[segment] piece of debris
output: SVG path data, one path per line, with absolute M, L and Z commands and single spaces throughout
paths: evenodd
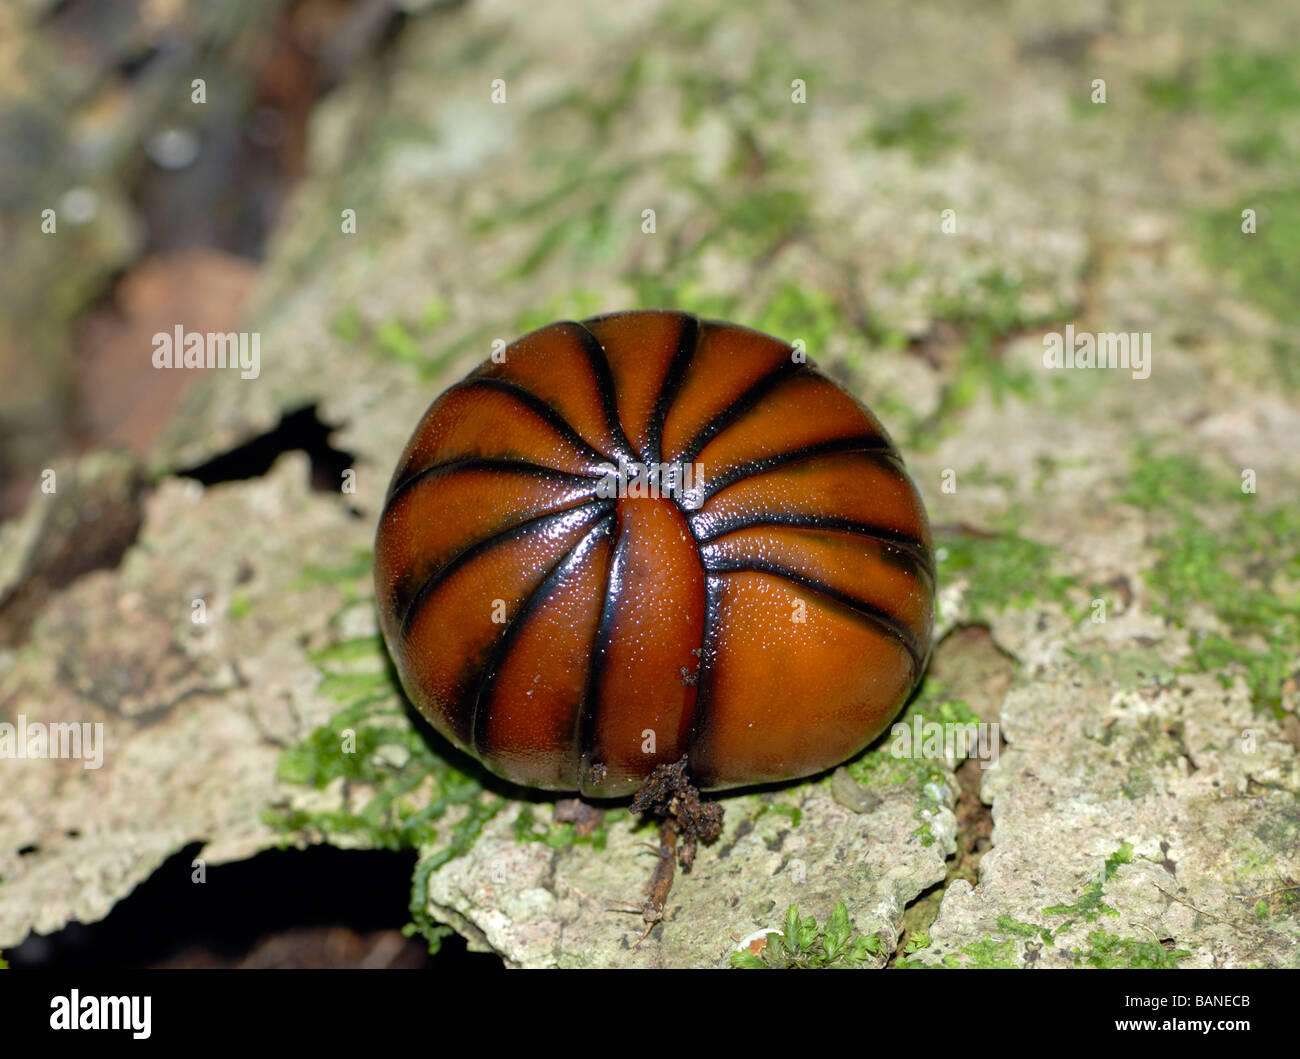
M 631 803 L 632 812 L 661 819 L 657 863 L 642 912 L 649 927 L 660 921 L 673 878 L 675 860 L 686 872 L 692 867 L 699 842 L 711 842 L 721 834 L 723 811 L 721 804 L 701 801 L 699 790 L 691 784 L 687 773 L 688 757 L 684 755 L 678 762 L 657 766 Z
M 577 836 L 588 837 L 598 829 L 604 820 L 604 810 L 579 798 L 570 798 L 557 801 L 554 808 L 553 818 L 556 823 L 574 823 Z

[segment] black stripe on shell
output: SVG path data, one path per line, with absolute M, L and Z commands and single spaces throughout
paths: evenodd
M 485 742 L 490 710 L 484 708 L 491 700 L 493 686 L 511 647 L 526 626 L 528 620 L 551 596 L 557 584 L 581 562 L 598 541 L 609 535 L 615 515 L 613 508 L 599 518 L 565 554 L 551 568 L 543 579 L 522 603 L 492 647 L 479 675 L 473 698 L 470 723 L 471 745 L 477 753 L 490 752 Z
M 647 446 L 646 461 L 652 463 L 663 463 L 662 439 L 666 419 L 679 393 L 689 366 L 697 351 L 700 335 L 700 324 L 698 318 L 683 313 L 682 327 L 678 337 L 677 346 L 659 391 L 647 431 Z
M 491 534 L 466 547 L 442 564 L 426 578 L 412 595 L 400 621 L 401 636 L 406 638 L 411 623 L 419 610 L 442 583 L 457 570 L 476 557 L 501 545 L 515 541 L 529 534 L 571 519 L 576 523 L 582 521 L 577 515 L 584 514 L 589 518 L 593 509 L 604 509 L 608 518 L 617 503 L 613 500 L 594 500 L 586 499 L 564 508 L 514 523 Z
M 718 559 L 708 563 L 706 569 L 712 574 L 725 574 L 741 572 L 753 572 L 780 578 L 839 603 L 860 618 L 899 641 L 907 651 L 913 664 L 913 674 L 920 673 L 924 659 L 920 644 L 913 632 L 889 612 L 821 581 L 775 563 L 759 560 Z
M 832 516 L 796 514 L 765 514 L 754 516 L 739 516 L 721 521 L 707 533 L 702 533 L 696 538 L 700 544 L 707 544 L 735 531 L 767 526 L 828 529 L 858 535 L 880 543 L 896 547 L 912 556 L 921 570 L 934 580 L 933 557 L 924 542 L 906 533 L 875 525 Z

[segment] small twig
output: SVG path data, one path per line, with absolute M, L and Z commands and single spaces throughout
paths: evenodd
M 1231 896 L 1243 899 L 1252 900 L 1256 900 L 1282 893 L 1298 890 L 1300 890 L 1300 885 L 1291 885 L 1255 894 L 1236 893 Z
M 716 803 L 704 803 L 687 774 L 688 757 L 683 756 L 678 762 L 657 766 L 632 802 L 631 811 L 659 818 L 659 842 L 655 849 L 657 860 L 641 911 L 647 926 L 637 945 L 647 937 L 655 925 L 663 920 L 667 899 L 673 883 L 677 864 L 687 873 L 691 870 L 699 841 L 711 842 L 721 833 L 722 807 Z
M 1215 915 L 1197 907 L 1189 902 L 1178 897 L 1161 887 L 1157 884 L 1153 884 L 1157 890 L 1164 894 L 1172 900 L 1180 904 L 1227 926 L 1235 930 L 1242 930 L 1240 924 L 1236 924 Z
M 648 889 L 648 895 L 641 911 L 648 926 L 638 944 L 663 917 L 664 908 L 674 879 L 677 849 L 677 831 L 673 819 L 664 819 L 660 825 L 660 843 L 657 862 Z

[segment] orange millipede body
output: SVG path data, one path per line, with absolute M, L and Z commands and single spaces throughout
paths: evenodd
M 688 758 L 690 776 L 704 790 L 786 780 L 819 772 L 857 753 L 886 727 L 921 677 L 933 635 L 934 563 L 925 510 L 894 445 L 871 411 L 778 339 L 741 327 L 669 311 L 636 311 L 552 324 L 522 338 L 439 397 L 422 418 L 398 462 L 377 531 L 375 573 L 381 627 L 410 700 L 442 734 L 504 778 L 528 786 L 608 797 L 633 794 L 657 766 Z

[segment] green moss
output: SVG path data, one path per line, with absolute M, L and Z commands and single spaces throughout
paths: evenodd
M 791 81 L 798 76 L 810 81 L 809 94 L 817 91 L 817 82 L 809 79 L 809 65 L 795 60 L 790 51 L 791 40 L 762 42 L 748 71 L 738 77 L 715 66 L 690 61 L 673 73 L 672 86 L 681 96 L 680 121 L 686 129 L 694 128 L 703 116 L 721 114 L 738 133 L 752 135 L 770 130 L 781 130 L 802 117 L 805 108 L 791 104 Z M 696 32 L 681 34 L 677 50 L 682 54 L 694 54 L 698 49 Z M 710 33 L 714 20 L 731 22 L 725 10 L 694 17 L 706 19 Z
M 378 356 L 412 366 L 421 379 L 435 378 L 467 348 L 477 343 L 487 356 L 487 337 L 491 329 L 481 329 L 462 335 L 451 343 L 429 341 L 452 320 L 451 304 L 445 299 L 435 296 L 427 301 L 417 316 L 411 320 L 388 319 L 370 331 L 355 307 L 348 305 L 339 311 L 330 327 L 336 337 L 346 342 L 363 343 Z
M 270 810 L 265 815 L 267 822 L 286 833 L 306 833 L 328 838 L 343 836 L 363 839 L 370 846 L 397 850 L 432 845 L 439 839 L 436 825 L 451 806 L 467 806 L 483 799 L 484 793 L 478 781 L 460 772 L 430 750 L 425 739 L 394 706 L 393 690 L 381 673 L 373 680 L 345 681 L 336 675 L 326 693 L 349 700 L 347 707 L 297 745 L 282 752 L 276 775 L 282 783 L 322 790 L 335 781 L 343 781 L 348 792 L 342 807 L 326 810 Z
M 1202 113 L 1214 118 L 1226 139 L 1229 152 L 1239 161 L 1252 165 L 1294 161 L 1296 144 L 1279 131 L 1300 106 L 1300 52 L 1247 52 L 1223 50 L 1200 57 L 1173 75 L 1150 78 L 1143 85 L 1145 97 L 1154 107 L 1179 113 Z
M 929 935 L 924 933 L 916 933 L 911 936 L 903 947 L 903 952 L 906 957 L 930 947 L 932 940 Z
M 1283 815 L 1264 816 L 1251 831 L 1265 849 L 1272 851 L 1291 850 L 1300 847 L 1300 814 L 1292 813 Z
M 913 751 L 905 755 L 895 755 L 895 738 L 891 731 L 876 745 L 846 764 L 844 768 L 853 780 L 874 791 L 901 787 L 916 792 L 917 802 L 912 816 L 920 822 L 911 832 L 925 848 L 932 846 L 937 840 L 931 826 L 932 815 L 945 804 L 948 775 L 946 760 L 927 757 Z M 922 692 L 894 723 L 911 726 L 919 719 L 922 725 L 935 721 L 942 723 L 977 723 L 978 719 L 963 702 L 944 700 L 942 687 L 936 684 Z M 829 784 L 829 777 L 821 781 Z
M 1120 787 L 1121 793 L 1129 800 L 1138 801 L 1155 791 L 1155 782 L 1149 773 L 1143 770 L 1131 769 Z
M 1226 626 L 1227 632 L 1192 630 L 1190 672 L 1218 673 L 1225 686 L 1241 675 L 1250 687 L 1256 708 L 1281 713 L 1282 686 L 1291 675 L 1300 643 L 1300 523 L 1300 510 L 1293 505 L 1262 509 L 1256 494 L 1243 494 L 1238 483 L 1210 471 L 1192 456 L 1153 456 L 1150 438 L 1138 444 L 1131 481 L 1121 497 L 1128 502 L 1162 515 L 1173 526 L 1152 541 L 1160 558 L 1143 575 L 1154 594 L 1153 609 L 1175 625 L 1183 625 L 1188 611 L 1198 605 L 1208 608 Z M 1210 508 L 1230 516 L 1226 525 L 1212 529 L 1199 512 Z
M 598 85 L 566 93 L 546 103 L 538 113 L 549 123 L 565 113 L 588 128 L 572 148 L 547 150 L 538 160 L 533 182 L 541 191 L 512 202 L 496 202 L 470 223 L 472 233 L 482 235 L 507 227 L 528 232 L 527 249 L 506 268 L 505 279 L 532 277 L 551 263 L 561 261 L 569 272 L 597 269 L 604 273 L 629 257 L 624 250 L 637 239 L 655 239 L 668 258 L 652 272 L 634 267 L 622 275 L 638 295 L 636 305 L 700 310 L 683 298 L 681 288 L 701 283 L 698 267 L 706 250 L 721 247 L 729 256 L 749 260 L 766 257 L 811 228 L 812 206 L 799 180 L 800 164 L 763 134 L 773 125 L 762 117 L 788 118 L 791 108 L 787 94 L 773 91 L 773 67 L 790 59 L 776 46 L 763 46 L 748 78 L 740 82 L 714 70 L 674 72 L 670 79 L 638 58 Z M 592 166 L 593 147 L 607 139 L 611 125 L 636 119 L 641 99 L 657 101 L 672 91 L 682 92 L 688 113 L 698 104 L 713 112 L 743 97 L 745 116 L 735 115 L 725 193 L 713 181 L 701 179 L 697 159 L 687 151 L 666 151 L 619 164 Z M 631 182 L 652 171 L 673 194 L 671 218 L 653 201 L 631 202 L 625 192 Z M 647 205 L 659 208 L 656 235 L 642 234 L 640 210 Z M 676 33 L 671 21 L 663 29 L 672 36 Z
M 241 592 L 236 592 L 232 594 L 229 610 L 230 617 L 234 620 L 239 620 L 250 615 L 252 608 L 252 604 L 248 594 Z
M 496 325 L 490 324 L 466 331 L 456 339 L 449 342 L 443 348 L 443 358 L 448 365 L 471 350 L 477 357 L 487 357 L 493 350 L 493 339 L 504 339 Z
M 545 161 L 539 180 L 545 189 L 541 194 L 512 203 L 499 203 L 470 223 L 475 235 L 486 235 L 507 224 L 516 227 L 543 220 L 525 253 L 506 269 L 503 278 L 510 281 L 530 277 L 563 252 L 570 267 L 579 268 L 611 262 L 626 239 L 639 232 L 639 213 L 619 208 L 619 197 L 627 180 L 639 170 L 641 162 L 593 168 L 589 156 L 578 154 L 558 155 Z
M 1186 510 L 1207 500 L 1229 500 L 1231 496 L 1196 457 L 1181 452 L 1157 453 L 1155 438 L 1141 438 L 1135 444 L 1128 480 L 1117 496 L 1120 500 L 1148 511 Z
M 414 327 L 418 333 L 427 333 L 435 331 L 448 322 L 452 316 L 450 304 L 444 299 L 439 297 L 434 297 L 427 302 Z
M 383 641 L 379 635 L 368 637 L 361 637 L 335 643 L 309 653 L 309 659 L 324 671 L 329 672 L 329 667 L 345 665 L 352 663 L 382 660 L 384 649 Z
M 1300 187 L 1293 186 L 1240 196 L 1237 203 L 1228 208 L 1207 210 L 1199 215 L 1197 226 L 1202 253 L 1213 266 L 1232 276 L 1239 292 L 1279 320 L 1289 324 L 1300 324 L 1300 304 L 1294 294 L 1300 287 L 1300 245 L 1294 237 L 1300 226 Z M 1248 207 L 1256 213 L 1256 231 L 1250 234 L 1243 233 L 1241 212 Z M 1294 359 L 1295 352 L 1293 345 L 1278 357 L 1284 364 Z
M 403 712 L 401 694 L 384 663 L 382 640 L 374 636 L 336 642 L 309 655 L 323 676 L 317 692 L 342 704 L 338 713 L 299 743 L 281 752 L 276 775 L 282 784 L 320 791 L 341 783 L 342 804 L 329 809 L 278 808 L 264 812 L 263 820 L 286 836 L 303 835 L 312 840 L 346 840 L 373 848 L 421 850 L 423 856 L 414 881 L 412 903 L 414 929 L 424 929 L 432 947 L 445 931 L 423 917 L 424 899 L 420 891 L 434 867 L 468 851 L 484 826 L 506 803 L 485 791 L 477 779 L 460 771 L 436 753 Z
M 1074 918 L 1080 917 L 1089 922 L 1093 922 L 1101 915 L 1116 917 L 1120 914 L 1115 908 L 1104 903 L 1102 899 L 1105 883 L 1116 876 L 1120 865 L 1130 863 L 1133 855 L 1133 845 L 1124 841 L 1118 849 L 1107 858 L 1101 876 L 1085 887 L 1077 901 L 1070 905 L 1056 905 L 1043 908 L 1044 915 L 1067 916 Z M 1061 933 L 1070 923 L 1056 929 L 1057 934 Z
M 845 768 L 854 780 L 874 790 L 904 786 L 921 786 L 927 782 L 943 780 L 945 774 L 941 763 L 918 757 L 895 757 L 890 750 L 892 740 L 887 736 L 884 744 L 866 752 L 847 764 Z
M 531 805 L 523 805 L 514 822 L 514 837 L 517 842 L 536 842 L 544 844 L 553 849 L 571 848 L 576 845 L 589 845 L 598 850 L 603 850 L 607 845 L 609 825 L 627 815 L 625 810 L 611 810 L 606 812 L 600 824 L 588 835 L 580 835 L 573 823 L 556 823 L 552 821 L 548 826 L 539 824 Z
M 342 308 L 335 316 L 331 325 L 331 332 L 342 341 L 352 343 L 359 341 L 364 333 L 364 325 L 360 314 L 357 308 L 349 305 Z
M 1041 938 L 1045 944 L 1051 945 L 1054 940 L 1054 933 L 1050 928 L 1017 920 L 1006 914 L 998 916 L 996 923 L 998 928 L 1001 932 L 1028 938 Z
M 1136 939 L 1119 937 L 1098 928 L 1088 934 L 1090 949 L 1081 955 L 1080 959 L 1090 967 L 1100 968 L 1169 969 L 1175 968 L 1180 960 L 1191 956 L 1190 951 L 1182 949 L 1167 950 L 1156 940 L 1143 941 Z
M 812 227 L 812 206 L 805 193 L 794 186 L 776 186 L 771 180 L 728 187 L 726 192 L 692 174 L 683 174 L 674 181 L 675 185 L 689 194 L 692 200 L 690 211 L 701 234 L 693 240 L 680 244 L 668 266 L 675 271 L 697 265 L 705 249 L 719 247 L 730 257 L 743 260 L 757 260 L 774 256 L 781 247 Z
M 837 902 L 825 927 L 819 927 L 814 917 L 800 919 L 798 906 L 790 906 L 787 910 L 783 932 L 768 934 L 765 946 L 757 956 L 746 950 L 732 953 L 731 966 L 743 969 L 850 968 L 876 965 L 887 952 L 886 946 L 877 935 L 861 935 L 852 927 L 844 902 Z
M 996 921 L 997 931 L 942 957 L 941 964 L 946 967 L 1016 967 L 1021 965 L 1017 952 L 1017 941 L 1040 941 L 1047 946 L 1057 945 L 1059 938 L 1080 920 L 1093 923 L 1101 916 L 1119 916 L 1118 912 L 1102 900 L 1104 884 L 1115 877 L 1120 865 L 1132 862 L 1133 846 L 1125 841 L 1106 860 L 1101 877 L 1086 886 L 1075 904 L 1053 906 L 1043 909 L 1044 915 L 1072 917 L 1056 927 L 1021 920 L 1005 914 L 999 915 Z M 1146 942 L 1120 937 L 1097 928 L 1088 934 L 1089 949 L 1075 957 L 1075 962 L 1095 967 L 1170 967 L 1191 954 L 1185 950 L 1168 951 L 1157 941 Z M 895 966 L 904 967 L 925 965 L 903 958 Z
M 1068 578 L 1052 572 L 1053 549 L 1048 545 L 1026 538 L 1008 530 L 991 537 L 957 534 L 941 534 L 936 539 L 936 555 L 940 581 L 945 582 L 956 576 L 965 576 L 969 586 L 963 598 L 964 609 L 972 622 L 986 621 L 991 614 L 1014 607 L 1022 609 L 1051 601 L 1067 606 L 1073 582 Z
M 1111 746 L 1122 737 L 1125 761 L 1131 768 L 1124 792 L 1131 797 L 1137 797 L 1152 790 L 1150 774 L 1162 766 L 1176 765 L 1186 754 L 1182 722 L 1169 723 L 1167 719 L 1151 714 L 1125 718 L 1107 726 L 1096 740 L 1104 746 Z
M 521 313 L 514 321 L 514 328 L 517 334 L 525 334 L 558 320 L 575 320 L 589 317 L 613 308 L 605 304 L 605 299 L 598 291 L 582 288 L 576 288 L 551 298 L 531 309 Z
M 931 821 L 937 811 L 945 805 L 947 785 L 943 779 L 936 779 L 925 783 L 921 788 L 919 800 L 912 816 L 923 822 L 910 833 L 919 838 L 921 845 L 928 848 L 934 844 L 937 840 L 931 828 Z
M 581 115 L 589 122 L 595 135 L 605 136 L 618 117 L 625 115 L 633 105 L 646 79 L 647 66 L 643 56 L 637 55 L 627 62 L 617 76 L 601 83 L 568 90 L 535 110 L 535 118 L 553 121 L 557 112 L 568 110 Z
M 791 827 L 797 828 L 803 820 L 803 811 L 799 806 L 780 803 L 772 800 L 765 800 L 752 817 L 752 821 L 756 822 L 768 813 L 774 813 L 787 816 L 791 822 Z
M 424 354 L 415 337 L 404 323 L 394 318 L 381 323 L 374 336 L 375 347 L 380 353 L 389 358 L 417 365 L 424 361 Z
M 713 202 L 717 212 L 717 227 L 696 246 L 697 251 L 714 242 L 724 242 L 744 258 L 753 259 L 773 253 L 782 245 L 810 226 L 812 212 L 810 203 L 803 191 L 762 185 L 751 188 L 738 194 L 722 197 Z M 715 194 L 710 187 L 708 194 Z
M 980 723 L 980 718 L 963 700 L 942 698 L 932 705 L 928 705 L 916 711 L 922 718 L 923 722 L 934 721 L 944 724 L 958 724 L 967 725 Z
M 756 316 L 751 326 L 788 342 L 802 338 L 809 357 L 815 357 L 826 348 L 832 336 L 853 330 L 832 296 L 824 291 L 786 283 L 777 289 L 761 312 Z
M 1265 899 L 1271 908 L 1286 909 L 1293 902 L 1285 901 L 1275 905 L 1276 898 L 1292 896 L 1296 891 L 1276 888 L 1279 881 L 1289 882 L 1288 867 L 1279 861 L 1279 849 L 1268 845 L 1267 841 L 1252 831 L 1232 842 L 1231 847 L 1232 856 L 1231 865 L 1233 879 L 1244 891 L 1263 885 L 1268 888 L 1255 899 Z
M 589 165 L 574 168 L 569 164 L 574 160 L 567 156 L 556 156 L 550 160 L 557 178 L 541 195 L 495 209 L 477 221 L 475 226 L 481 231 L 492 231 L 506 223 L 510 224 L 552 216 L 567 209 L 580 214 L 584 205 L 594 201 L 608 201 L 627 180 L 637 172 L 638 164 L 624 163 L 593 168 Z
M 381 356 L 410 365 L 415 368 L 421 379 L 435 378 L 456 356 L 456 347 L 444 348 L 434 351 L 428 349 L 427 335 L 449 318 L 449 308 L 436 298 L 428 304 L 417 321 L 409 324 L 397 319 L 385 320 L 375 331 L 372 341 L 373 348 Z
M 899 148 L 907 150 L 918 163 L 927 163 L 961 144 L 965 138 L 952 128 L 952 120 L 966 109 L 965 101 L 955 97 L 947 97 L 936 101 L 910 104 L 887 115 L 875 123 L 865 134 L 866 141 L 876 147 L 884 149 Z
M 1263 920 L 1272 917 L 1282 919 L 1290 919 L 1300 913 L 1300 886 L 1293 885 L 1272 889 L 1257 898 L 1254 909 L 1256 918 Z
M 1082 651 L 1067 647 L 1066 652 L 1079 666 L 1098 678 L 1108 680 L 1121 687 L 1160 686 L 1167 684 L 1177 672 L 1176 667 L 1162 658 L 1156 649 L 1144 647 L 1124 645 L 1115 650 L 1093 649 Z M 1092 589 L 1094 597 L 1103 597 L 1111 590 L 1098 586 Z
M 1009 969 L 1019 967 L 1015 939 L 996 940 L 991 935 L 966 945 L 957 951 L 944 954 L 939 961 L 939 966 L 949 969 L 973 968 L 996 969 Z M 922 951 L 930 946 L 932 940 L 926 935 L 920 935 L 913 939 L 918 944 L 905 946 L 904 955 L 895 962 L 895 969 L 910 969 L 932 967 L 933 963 L 909 958 L 916 952 Z
M 629 288 L 631 303 L 634 308 L 668 308 L 692 313 L 705 318 L 732 319 L 737 315 L 740 299 L 736 294 L 708 291 L 697 280 L 688 276 L 670 277 L 659 271 L 634 270 L 624 277 Z
M 1300 52 L 1245 52 L 1222 50 L 1206 56 L 1173 76 L 1153 77 L 1144 81 L 1143 90 L 1148 101 L 1159 107 L 1172 110 L 1204 110 L 1232 119 L 1244 114 L 1273 117 L 1289 115 L 1300 107 Z
M 945 891 L 945 885 L 937 885 L 904 908 L 898 947 L 890 966 L 894 968 L 911 966 L 910 957 L 930 946 L 931 939 L 928 933 L 938 916 Z
M 437 953 L 443 939 L 453 933 L 452 929 L 434 920 L 428 913 L 428 880 L 433 872 L 453 859 L 468 853 L 484 827 L 502 807 L 504 803 L 493 800 L 479 800 L 465 805 L 464 815 L 455 823 L 447 840 L 439 847 L 423 854 L 413 874 L 410 904 L 411 922 L 403 928 L 404 935 L 409 937 L 418 932 L 425 937 L 430 953 Z
M 928 307 L 930 315 L 955 327 L 962 337 L 955 372 L 944 387 L 936 410 L 912 425 L 907 447 L 931 449 L 943 435 L 957 428 L 957 414 L 986 390 L 998 405 L 1012 395 L 1027 400 L 1035 395 L 1039 375 L 1027 368 L 1010 368 L 1001 350 L 1008 339 L 1065 317 L 1067 308 L 1055 302 L 1048 312 L 1029 309 L 1026 296 L 1031 282 L 1008 270 L 992 267 L 954 293 L 939 293 Z
M 523 258 L 507 273 L 506 278 L 512 280 L 527 278 L 536 272 L 565 244 L 589 244 L 599 240 L 608 233 L 612 221 L 607 207 L 594 206 L 581 216 L 562 218 L 543 229 Z
M 895 755 L 895 738 L 890 728 L 873 746 L 843 766 L 855 781 L 874 790 L 902 787 L 914 788 L 922 798 L 918 809 L 934 809 L 943 801 L 925 794 L 928 784 L 946 784 L 947 770 L 945 761 L 921 756 L 915 752 L 905 756 Z M 979 718 L 964 701 L 949 698 L 945 685 L 928 679 L 917 694 L 893 723 L 913 729 L 918 720 L 922 726 L 932 722 L 943 724 L 978 724 Z M 963 747 L 956 741 L 953 747 L 960 758 Z M 821 782 L 830 784 L 829 776 Z
M 989 470 L 986 462 L 982 460 L 973 466 L 962 470 L 962 484 L 978 486 L 996 486 L 1010 492 L 1016 491 L 1020 484 L 1014 475 L 1006 473 L 995 473 Z
M 1300 51 L 1245 52 L 1222 50 L 1198 58 L 1175 75 L 1149 79 L 1144 86 L 1147 100 L 1158 108 L 1185 114 L 1205 114 L 1213 120 L 1234 158 L 1248 165 L 1272 165 L 1276 174 L 1293 173 L 1300 158 L 1296 137 L 1284 134 L 1288 123 L 1300 107 Z M 1293 295 L 1300 286 L 1300 248 L 1293 237 L 1300 214 L 1300 187 L 1269 184 L 1252 194 L 1242 195 L 1231 207 L 1207 209 L 1197 216 L 1196 230 L 1206 261 L 1235 278 L 1240 293 L 1285 323 L 1300 323 L 1300 307 Z M 1272 351 L 1278 375 L 1292 387 L 1300 386 L 1293 340 Z M 1258 229 L 1253 235 L 1241 232 L 1243 208 L 1255 209 Z
M 368 549 L 357 549 L 346 562 L 328 566 L 317 564 L 306 564 L 292 587 L 299 589 L 316 585 L 343 585 L 357 580 L 370 574 L 373 568 L 373 552 Z
M 966 966 L 974 968 L 996 968 L 1005 969 L 1018 967 L 1015 951 L 1015 944 L 1014 940 L 995 941 L 991 938 L 984 938 L 965 946 L 959 951 L 970 958 Z

